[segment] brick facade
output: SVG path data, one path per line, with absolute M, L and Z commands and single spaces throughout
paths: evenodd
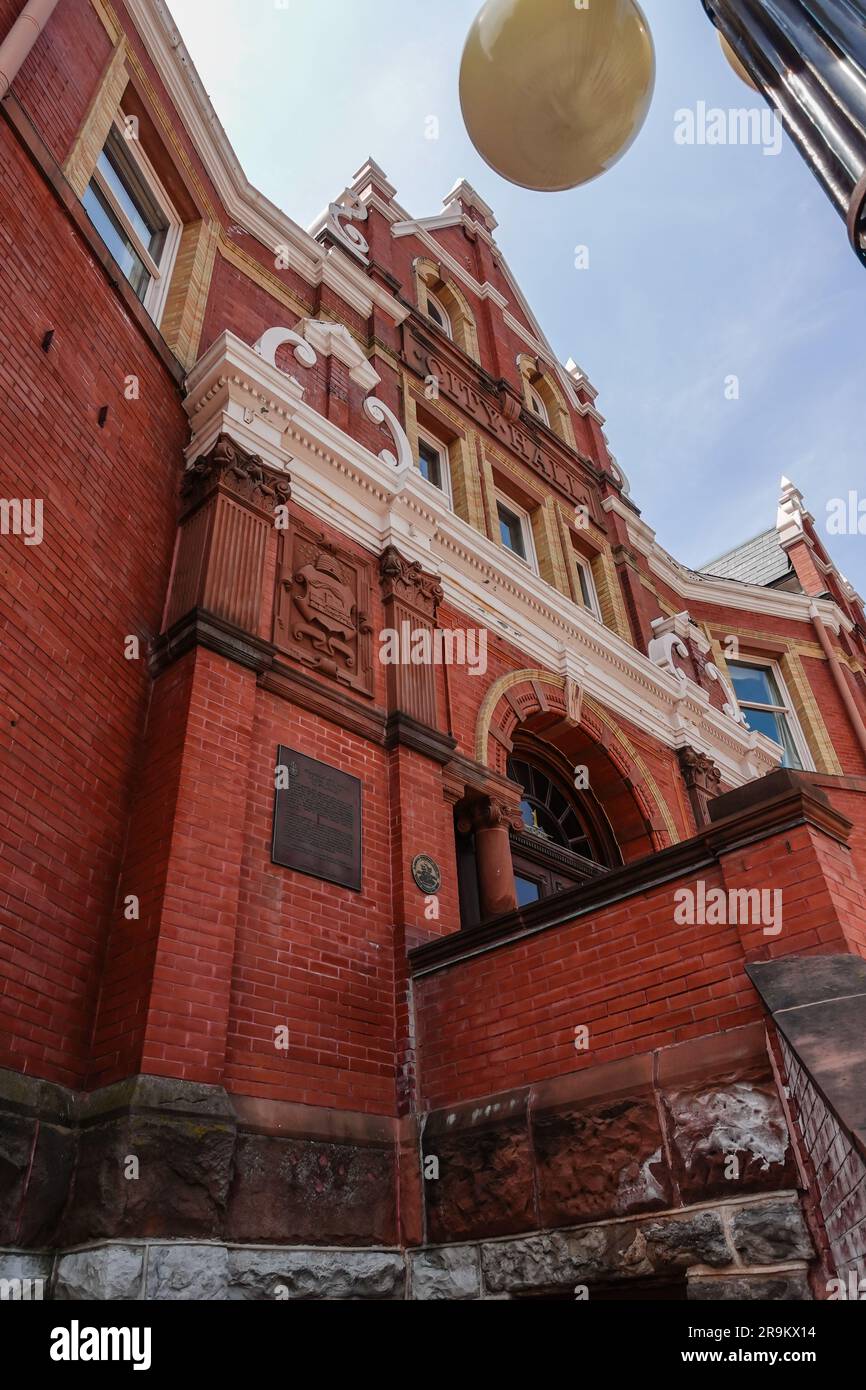
M 801 593 L 717 581 L 682 570 L 655 543 L 607 446 L 594 388 L 578 368 L 557 363 L 495 241 L 495 219 L 474 189 L 458 184 L 439 217 L 413 220 L 373 162 L 311 236 L 245 186 L 192 74 L 151 1 L 62 0 L 3 102 L 0 496 L 45 501 L 42 544 L 0 535 L 3 775 L 0 793 L 0 1242 L 8 1253 L 49 1248 L 58 1285 L 77 1288 L 67 1247 L 122 1239 L 135 1269 L 145 1237 L 296 1248 L 355 1246 L 379 1262 L 365 1297 L 427 1287 L 448 1265 L 447 1297 L 512 1296 L 562 1287 L 582 1264 L 550 1254 L 620 1221 L 622 1240 L 683 1253 L 647 1259 L 639 1278 L 681 1281 L 690 1298 L 760 1296 L 770 1266 L 784 1266 L 774 1298 L 824 1293 L 815 1271 L 863 1270 L 862 1138 L 819 1099 L 823 1081 L 792 1055 L 784 1065 L 799 1117 L 794 1138 L 764 1029 L 769 1007 L 745 968 L 755 961 L 866 956 L 866 751 L 856 722 L 866 711 L 864 613 L 801 510 L 788 548 Z M 121 100 L 183 225 L 161 321 L 152 323 L 79 201 L 93 174 L 96 134 Z M 359 779 L 362 841 L 360 890 L 280 865 L 272 855 L 276 757 L 281 746 Z M 727 637 L 782 672 L 808 755 L 804 772 L 776 774 L 780 747 L 738 723 L 725 683 Z M 781 895 L 785 919 L 777 934 L 764 919 L 679 922 L 677 892 Z M 382 639 L 405 625 L 415 634 L 483 641 L 483 660 L 382 662 Z M 525 515 L 526 565 L 501 544 L 499 502 Z M 528 790 L 508 773 L 521 760 L 545 773 L 548 800 L 527 820 Z M 837 1155 L 829 1198 L 810 1202 L 804 1167 L 829 1162 L 820 1132 Z M 417 468 L 421 438 L 438 444 L 451 502 Z M 610 1245 L 592 1285 L 631 1277 Z M 553 851 L 545 814 L 582 829 Z M 545 1277 L 513 1273 L 544 1240 Z M 537 903 L 517 905 L 535 863 L 545 884 Z M 447 308 L 451 334 L 428 316 L 428 292 Z M 124 1182 L 121 1159 L 140 1153 L 141 1184 Z M 275 326 L 289 332 L 270 360 L 259 342 Z M 440 886 L 427 892 L 417 859 L 433 860 Z M 0 37 L 19 6 L 0 0 Z M 452 1265 L 435 1247 L 465 1243 Z

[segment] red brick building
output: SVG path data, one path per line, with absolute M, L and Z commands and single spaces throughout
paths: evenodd
M 0 0 L 2 215 L 0 712 L 0 1275 L 42 1279 L 61 1298 L 393 1298 L 592 1297 L 823 1299 L 866 1274 L 862 1053 L 866 1010 L 866 632 L 862 602 L 834 567 L 797 488 L 784 481 L 776 526 L 698 574 L 660 549 L 607 445 L 594 388 L 577 365 L 558 363 L 497 244 L 493 211 L 462 181 L 433 215 L 413 218 L 372 159 L 308 232 L 248 185 L 163 5 L 156 0 L 61 0 L 55 5 Z

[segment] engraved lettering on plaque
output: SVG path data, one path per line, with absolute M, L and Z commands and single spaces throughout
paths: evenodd
M 326 764 L 282 746 L 278 750 L 277 765 L 286 768 L 285 784 L 275 792 L 272 861 L 285 867 L 359 891 L 361 887 L 361 781 Z

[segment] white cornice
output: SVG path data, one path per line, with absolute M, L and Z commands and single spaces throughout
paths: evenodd
M 231 221 L 243 227 L 276 256 L 278 246 L 287 264 L 314 287 L 324 283 L 358 312 L 368 317 L 374 304 L 391 316 L 396 325 L 402 322 L 408 311 L 395 297 L 369 279 L 363 270 L 337 248 L 326 249 L 249 183 L 211 103 L 166 5 L 160 0 L 127 0 L 127 9 Z
M 821 617 L 838 632 L 840 626 L 849 632 L 853 625 L 833 601 L 828 599 L 814 600 L 809 596 L 737 581 L 706 577 L 684 567 L 657 543 L 654 531 L 614 495 L 602 503 L 604 511 L 614 511 L 625 520 L 631 545 L 646 558 L 649 569 L 686 602 L 702 602 L 794 621 L 809 622 L 811 606 L 815 605 Z
M 440 576 L 447 599 L 467 615 L 505 638 L 530 661 L 558 673 L 569 655 L 585 669 L 585 690 L 606 707 L 669 748 L 691 745 L 715 759 L 728 783 L 736 786 L 776 766 L 779 748 L 761 735 L 745 731 L 711 705 L 707 694 L 693 682 L 675 679 L 618 636 L 452 512 L 439 493 L 415 468 L 393 468 L 306 403 L 302 383 L 283 373 L 230 333 L 222 334 L 188 376 L 186 404 L 194 434 L 187 457 L 206 452 L 223 428 L 233 434 L 241 445 L 291 474 L 293 497 L 299 505 L 376 554 L 389 542 Z

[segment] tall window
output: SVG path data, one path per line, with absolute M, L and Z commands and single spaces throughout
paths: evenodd
M 580 556 L 575 557 L 579 583 L 583 604 L 596 618 L 601 618 L 601 612 L 590 561 Z
M 427 295 L 427 314 L 448 336 L 452 338 L 452 330 L 450 318 L 442 303 L 429 289 Z
M 547 425 L 550 423 L 548 409 L 539 393 L 532 386 L 528 386 L 527 390 L 530 403 L 533 412 L 541 421 Z
M 90 183 L 84 194 L 83 203 L 88 215 L 137 296 L 155 322 L 159 321 L 167 293 L 169 276 L 176 252 L 182 225 L 137 140 L 127 139 L 121 126 L 115 122 L 100 155 Z
M 532 538 L 532 529 L 529 514 L 509 499 L 497 498 L 497 514 L 501 544 L 532 568 L 536 569 L 535 553 Z
M 447 446 L 431 437 L 419 434 L 419 453 L 418 457 L 419 469 L 423 477 L 441 491 L 450 500 L 450 475 Z
M 782 746 L 784 753 L 782 765 L 796 769 L 811 768 L 812 764 L 807 745 L 800 728 L 779 671 L 774 663 L 753 661 L 749 663 L 728 661 L 728 668 L 737 698 L 750 729 L 763 733 Z

